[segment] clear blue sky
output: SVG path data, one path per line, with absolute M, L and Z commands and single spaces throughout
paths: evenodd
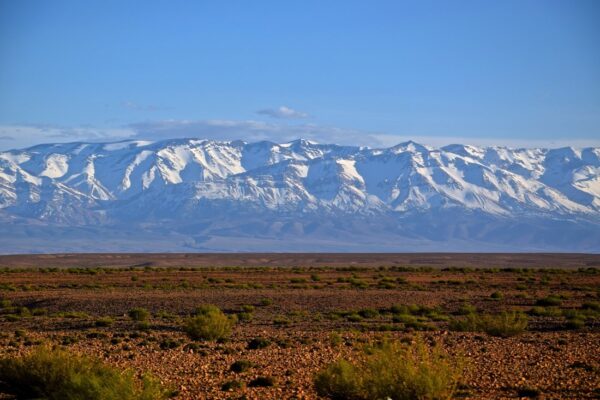
M 406 1 L 130 1 L 0 0 L 0 148 L 16 147 L 30 142 L 111 137 L 147 136 L 151 137 L 192 136 L 286 139 L 295 135 L 328 141 L 374 143 L 404 138 L 503 142 L 600 143 L 600 0 Z

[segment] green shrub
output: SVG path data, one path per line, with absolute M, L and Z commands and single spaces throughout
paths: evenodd
M 277 326 L 286 326 L 290 324 L 292 322 L 284 316 L 278 316 L 273 320 L 273 324 Z
M 254 338 L 249 341 L 247 347 L 248 349 L 253 350 L 260 349 L 268 347 L 271 343 L 272 342 L 267 339 L 263 338 Z
M 528 322 L 527 316 L 520 312 L 504 312 L 499 314 L 489 314 L 483 315 L 473 314 L 469 314 L 465 317 L 460 319 L 454 319 L 450 324 L 450 329 L 456 331 L 481 332 L 485 332 L 492 336 L 505 337 L 513 336 L 521 333 L 526 329 Z
M 159 347 L 163 350 L 173 349 L 178 347 L 182 344 L 179 341 L 169 337 L 165 338 L 160 342 Z
M 577 330 L 582 328 L 585 326 L 585 322 L 583 319 L 577 318 L 567 319 L 565 326 L 568 329 L 573 330 Z
M 35 308 L 31 310 L 31 314 L 34 316 L 40 316 L 47 315 L 48 313 L 47 309 L 45 308 Z
M 270 387 L 275 386 L 275 379 L 272 377 L 267 377 L 261 376 L 256 378 L 249 382 L 248 386 L 251 387 Z
M 338 346 L 342 344 L 344 340 L 342 336 L 338 333 L 336 332 L 331 332 L 329 335 L 329 339 L 330 345 L 334 347 Z
M 467 315 L 472 314 L 477 312 L 477 308 L 471 304 L 465 303 L 460 306 L 456 313 L 458 315 Z
M 500 292 L 493 292 L 490 296 L 491 299 L 498 300 L 502 299 L 504 297 L 502 293 Z
M 196 311 L 196 315 L 187 319 L 184 327 L 185 331 L 192 340 L 216 340 L 226 338 L 230 336 L 235 320 L 224 314 L 218 307 L 210 305 L 199 307 Z
M 273 304 L 273 300 L 269 298 L 264 298 L 260 300 L 259 303 L 260 306 L 269 306 Z
M 149 322 L 147 321 L 141 321 L 137 323 L 135 327 L 138 331 L 149 331 L 151 328 L 151 326 Z
M 392 320 L 392 322 L 397 323 L 403 323 L 409 325 L 414 324 L 418 322 L 417 317 L 407 314 L 396 314 L 398 315 L 393 315 Z
M 134 308 L 130 310 L 129 309 L 128 315 L 132 320 L 137 321 L 145 321 L 149 319 L 150 315 L 149 311 L 144 308 Z
M 131 371 L 122 372 L 95 359 L 75 355 L 65 351 L 41 347 L 34 350 L 31 354 L 16 358 L 4 358 L 0 360 L 0 380 L 4 385 L 3 390 L 20 398 L 32 399 L 37 398 L 52 400 L 151 400 L 166 399 L 171 394 L 161 387 L 157 380 L 149 376 L 143 377 L 141 381 L 135 379 Z
M 244 383 L 240 381 L 232 380 L 224 383 L 223 382 L 222 388 L 221 386 L 222 391 L 232 391 L 237 389 L 241 389 L 244 387 Z
M 462 372 L 462 364 L 461 360 L 449 358 L 438 346 L 430 349 L 420 342 L 411 347 L 405 347 L 398 343 L 384 343 L 381 347 L 373 350 L 361 362 L 354 364 L 342 359 L 329 365 L 315 376 L 314 382 L 317 393 L 321 396 L 336 400 L 366 400 L 390 398 L 396 400 L 431 399 L 450 399 L 455 391 Z
M 535 305 L 540 306 L 545 306 L 543 307 L 550 306 L 557 306 L 561 305 L 562 301 L 563 300 L 556 296 L 547 296 L 547 297 L 540 299 L 536 301 Z
M 246 313 L 250 313 L 254 312 L 255 308 L 253 305 L 242 305 L 241 310 Z
M 18 329 L 14 331 L 14 336 L 17 338 L 26 338 L 27 336 L 27 331 L 26 331 L 22 329 Z
M 214 305 L 210 304 L 204 304 L 197 307 L 194 311 L 194 315 L 205 315 L 213 313 L 217 313 L 221 312 L 220 308 Z
M 70 319 L 84 319 L 90 317 L 87 313 L 79 311 L 69 311 L 65 312 L 61 312 L 54 315 L 57 317 L 60 317 Z
M 26 307 L 15 307 L 13 311 L 16 314 L 22 317 L 30 317 L 31 315 L 31 311 Z
M 250 361 L 246 360 L 237 360 L 239 361 L 235 361 L 230 367 L 230 370 L 233 372 L 240 373 L 244 372 L 254 367 L 254 363 Z
M 540 397 L 541 393 L 539 389 L 531 387 L 522 387 L 517 389 L 517 394 L 519 398 L 536 398 Z
M 415 329 L 413 330 L 422 331 L 431 331 L 435 330 L 435 326 L 432 325 L 424 322 L 418 321 L 410 323 L 405 323 L 406 328 Z
M 532 307 L 527 313 L 533 316 L 552 317 L 558 317 L 562 315 L 562 313 L 560 309 L 556 307 L 545 307 L 535 306 L 537 307 Z
M 346 314 L 346 319 L 351 322 L 357 322 L 362 320 L 362 317 L 358 314 L 353 312 L 347 315 Z
M 361 317 L 371 319 L 377 317 L 379 314 L 377 310 L 373 309 L 363 309 L 358 312 L 358 313 Z
M 473 313 L 469 313 L 463 318 L 457 318 L 451 321 L 449 325 L 450 330 L 462 332 L 475 332 L 480 331 L 482 326 L 481 317 L 477 314 Z
M 503 312 L 503 313 L 492 315 L 487 315 L 482 318 L 483 327 L 483 331 L 492 336 L 505 337 L 514 336 L 523 332 L 527 328 L 528 322 L 527 316 L 523 313 L 519 312 Z
M 352 288 L 365 289 L 369 287 L 369 284 L 363 280 L 356 278 L 352 278 L 348 279 L 348 281 L 350 284 Z
M 177 315 L 174 314 L 163 310 L 164 311 L 160 311 L 155 314 L 157 318 L 159 318 L 169 320 L 175 320 L 178 318 Z
M 253 318 L 253 314 L 248 312 L 242 312 L 237 314 L 236 313 L 238 321 L 251 321 Z
M 587 302 L 583 303 L 581 308 L 584 310 L 590 310 L 596 312 L 600 312 L 600 302 Z
M 78 339 L 76 337 L 72 336 L 64 336 L 60 342 L 63 346 L 67 346 L 77 343 Z
M 108 327 L 112 325 L 113 325 L 114 321 L 115 320 L 110 317 L 101 317 L 95 321 L 95 326 L 98 327 Z

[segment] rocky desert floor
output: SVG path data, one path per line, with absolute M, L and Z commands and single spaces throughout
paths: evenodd
M 341 357 L 351 360 L 360 358 L 366 345 L 385 339 L 441 345 L 446 352 L 464 360 L 464 372 L 455 397 L 478 399 L 519 398 L 568 399 L 600 399 L 600 257 L 571 255 L 378 255 L 264 255 L 230 256 L 140 255 L 85 255 L 77 263 L 77 255 L 0 257 L 0 357 L 15 356 L 45 344 L 61 346 L 73 352 L 96 356 L 111 364 L 141 373 L 151 373 L 177 392 L 176 399 L 317 399 L 312 379 L 317 371 Z M 182 329 L 185 320 L 199 305 L 212 304 L 237 319 L 229 339 L 214 341 L 192 341 Z M 460 329 L 459 322 L 471 315 L 497 315 L 517 310 L 527 317 L 527 328 L 504 336 L 481 330 Z M 230 365 L 239 360 L 251 361 L 244 372 L 233 372 Z M 148 311 L 148 317 L 135 321 L 128 311 L 141 308 Z M 266 387 L 249 384 L 258 377 L 272 378 Z

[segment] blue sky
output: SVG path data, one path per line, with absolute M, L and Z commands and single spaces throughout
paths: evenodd
M 600 146 L 600 4 L 597 0 L 407 1 L 90 1 L 0 0 L 0 150 L 43 142 L 82 140 L 108 140 L 139 137 L 155 139 L 183 136 L 235 139 L 284 141 L 300 136 L 320 141 L 378 146 L 411 139 L 434 145 L 459 141 L 476 144 Z

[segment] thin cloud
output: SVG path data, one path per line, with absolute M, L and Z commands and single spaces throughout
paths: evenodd
M 284 124 L 250 120 L 241 121 L 233 120 L 167 120 L 161 121 L 137 123 L 127 126 L 135 132 L 140 139 L 158 140 L 170 138 L 195 137 L 216 140 L 244 140 L 249 142 L 264 140 L 283 143 L 300 138 L 312 140 L 323 143 L 356 144 L 364 145 L 368 141 L 372 145 L 377 144 L 378 140 L 369 134 L 361 131 L 309 124 Z
M 115 141 L 135 137 L 136 133 L 128 128 L 104 128 L 82 127 L 68 127 L 38 124 L 32 124 L 30 125 L 0 125 L 0 137 L 8 137 L 13 139 L 8 139 L 0 145 L 0 150 L 6 150 L 10 148 L 23 148 L 44 143 L 60 143 L 81 141 L 90 142 Z
M 265 115 L 273 118 L 280 119 L 303 119 L 308 118 L 309 115 L 307 113 L 301 112 L 285 106 L 280 106 L 279 108 L 271 109 L 264 109 L 257 111 L 257 114 Z
M 570 139 L 551 139 L 553 140 L 529 139 L 493 138 L 486 137 L 484 138 L 475 137 L 445 136 L 396 135 L 383 134 L 373 134 L 372 136 L 377 142 L 386 147 L 411 140 L 421 144 L 431 146 L 435 148 L 445 146 L 451 144 L 460 144 L 471 145 L 481 147 L 493 147 L 522 148 L 545 148 L 549 149 L 567 147 L 581 148 L 590 147 L 600 147 L 600 139 L 580 139 L 576 138 Z
M 376 147 L 388 147 L 411 140 L 426 145 L 437 147 L 458 143 L 485 147 L 490 146 L 503 146 L 513 148 L 556 148 L 569 146 L 574 147 L 600 147 L 600 140 L 588 139 L 536 140 L 497 138 L 488 138 L 445 136 L 402 135 L 373 132 L 312 124 L 298 124 L 258 121 L 254 120 L 165 120 L 132 124 L 128 126 L 140 139 L 157 140 L 173 138 L 198 138 L 227 141 L 236 140 L 244 140 L 248 142 L 264 140 L 281 143 L 301 138 L 312 140 L 321 143 Z
M 364 131 L 305 123 L 300 124 L 288 122 L 270 122 L 251 120 L 216 120 L 169 120 L 141 122 L 115 128 L 97 128 L 88 126 L 70 127 L 37 124 L 25 125 L 0 125 L 0 150 L 29 147 L 41 143 L 88 142 L 108 142 L 132 139 L 160 140 L 182 138 L 194 138 L 224 141 L 243 140 L 249 142 L 265 140 L 279 143 L 283 143 L 302 138 L 322 143 L 374 147 L 388 147 L 410 140 L 434 147 L 439 147 L 454 143 L 468 144 L 479 146 L 504 146 L 514 148 L 556 148 L 569 146 L 576 147 L 600 147 L 600 139 L 566 139 L 547 141 L 498 138 L 485 138 L 450 136 L 399 135 Z

